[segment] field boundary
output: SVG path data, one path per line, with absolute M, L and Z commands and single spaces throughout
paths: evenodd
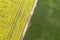
M 37 4 L 38 0 L 35 0 L 35 1 L 33 5 L 32 9 L 30 13 L 30 16 L 29 16 L 24 29 L 21 37 L 20 40 L 23 40 L 28 27 L 30 20 L 34 12 L 34 10 Z

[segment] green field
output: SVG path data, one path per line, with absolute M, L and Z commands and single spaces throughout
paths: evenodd
M 60 0 L 38 0 L 37 6 L 34 12 L 32 19 L 31 18 L 30 24 L 27 31 L 25 36 L 24 39 L 25 40 L 60 40 Z

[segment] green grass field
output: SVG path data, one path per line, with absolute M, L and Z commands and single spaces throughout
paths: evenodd
M 60 0 L 38 0 L 37 6 L 34 12 L 32 19 L 31 18 L 30 24 L 27 31 L 25 36 L 24 39 L 25 40 L 60 40 Z

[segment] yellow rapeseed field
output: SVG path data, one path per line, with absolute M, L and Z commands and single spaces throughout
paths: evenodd
M 34 0 L 0 0 L 0 40 L 19 40 L 21 38 L 23 30 L 25 26 L 27 20 L 30 14 L 32 7 L 34 3 Z

